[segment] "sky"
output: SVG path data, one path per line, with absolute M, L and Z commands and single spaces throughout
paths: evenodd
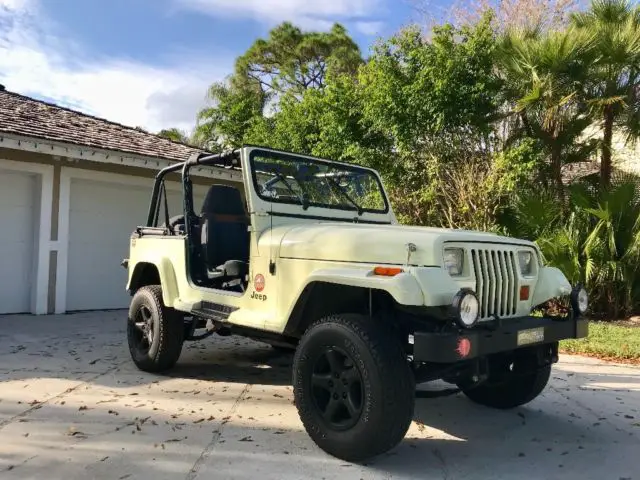
M 0 83 L 8 90 L 48 101 L 127 125 L 141 127 L 155 133 L 163 128 L 177 127 L 190 132 L 195 124 L 197 111 L 206 105 L 206 88 L 213 82 L 222 80 L 232 72 L 235 58 L 240 55 L 258 38 L 267 36 L 269 29 L 286 20 L 306 29 L 328 30 L 335 21 L 343 23 L 366 57 L 377 38 L 390 36 L 402 26 L 420 17 L 414 5 L 422 0 L 0 0 Z

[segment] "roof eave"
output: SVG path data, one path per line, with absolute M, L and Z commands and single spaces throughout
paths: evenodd
M 177 160 L 146 156 L 76 144 L 4 132 L 0 132 L 0 148 L 5 148 L 44 154 L 59 159 L 63 158 L 75 160 L 77 162 L 92 162 L 142 168 L 156 171 L 173 164 L 177 163 Z M 241 172 L 222 170 L 204 167 L 197 167 L 191 170 L 192 175 L 229 181 L 243 182 Z

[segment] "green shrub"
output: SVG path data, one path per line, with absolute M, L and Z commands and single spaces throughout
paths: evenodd
M 472 158 L 465 162 L 447 163 L 434 160 L 423 168 L 424 176 L 420 178 L 413 178 L 408 174 L 402 182 L 390 182 L 389 189 L 392 203 L 400 221 L 407 224 L 432 226 L 445 228 L 490 231 L 500 231 L 501 228 L 497 220 L 510 194 L 508 184 L 502 181 L 503 171 L 494 163 L 482 158 Z
M 547 263 L 561 269 L 572 283 L 582 282 L 589 291 L 591 302 L 590 315 L 594 318 L 614 319 L 631 315 L 637 312 L 640 305 L 640 198 L 638 194 L 639 182 L 626 180 L 601 193 L 584 183 L 579 183 L 570 187 L 568 202 L 563 206 L 550 191 L 528 192 L 520 196 L 513 202 L 506 226 L 510 234 L 535 241 L 539 245 Z

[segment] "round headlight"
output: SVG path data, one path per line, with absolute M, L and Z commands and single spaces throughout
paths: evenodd
M 573 290 L 571 299 L 572 303 L 572 307 L 576 310 L 581 314 L 585 313 L 588 307 L 588 295 L 586 290 L 582 286 L 578 286 Z
M 458 292 L 454 298 L 452 306 L 453 306 L 457 323 L 464 328 L 469 328 L 476 324 L 479 317 L 479 302 L 475 294 L 471 290 L 463 289 Z

